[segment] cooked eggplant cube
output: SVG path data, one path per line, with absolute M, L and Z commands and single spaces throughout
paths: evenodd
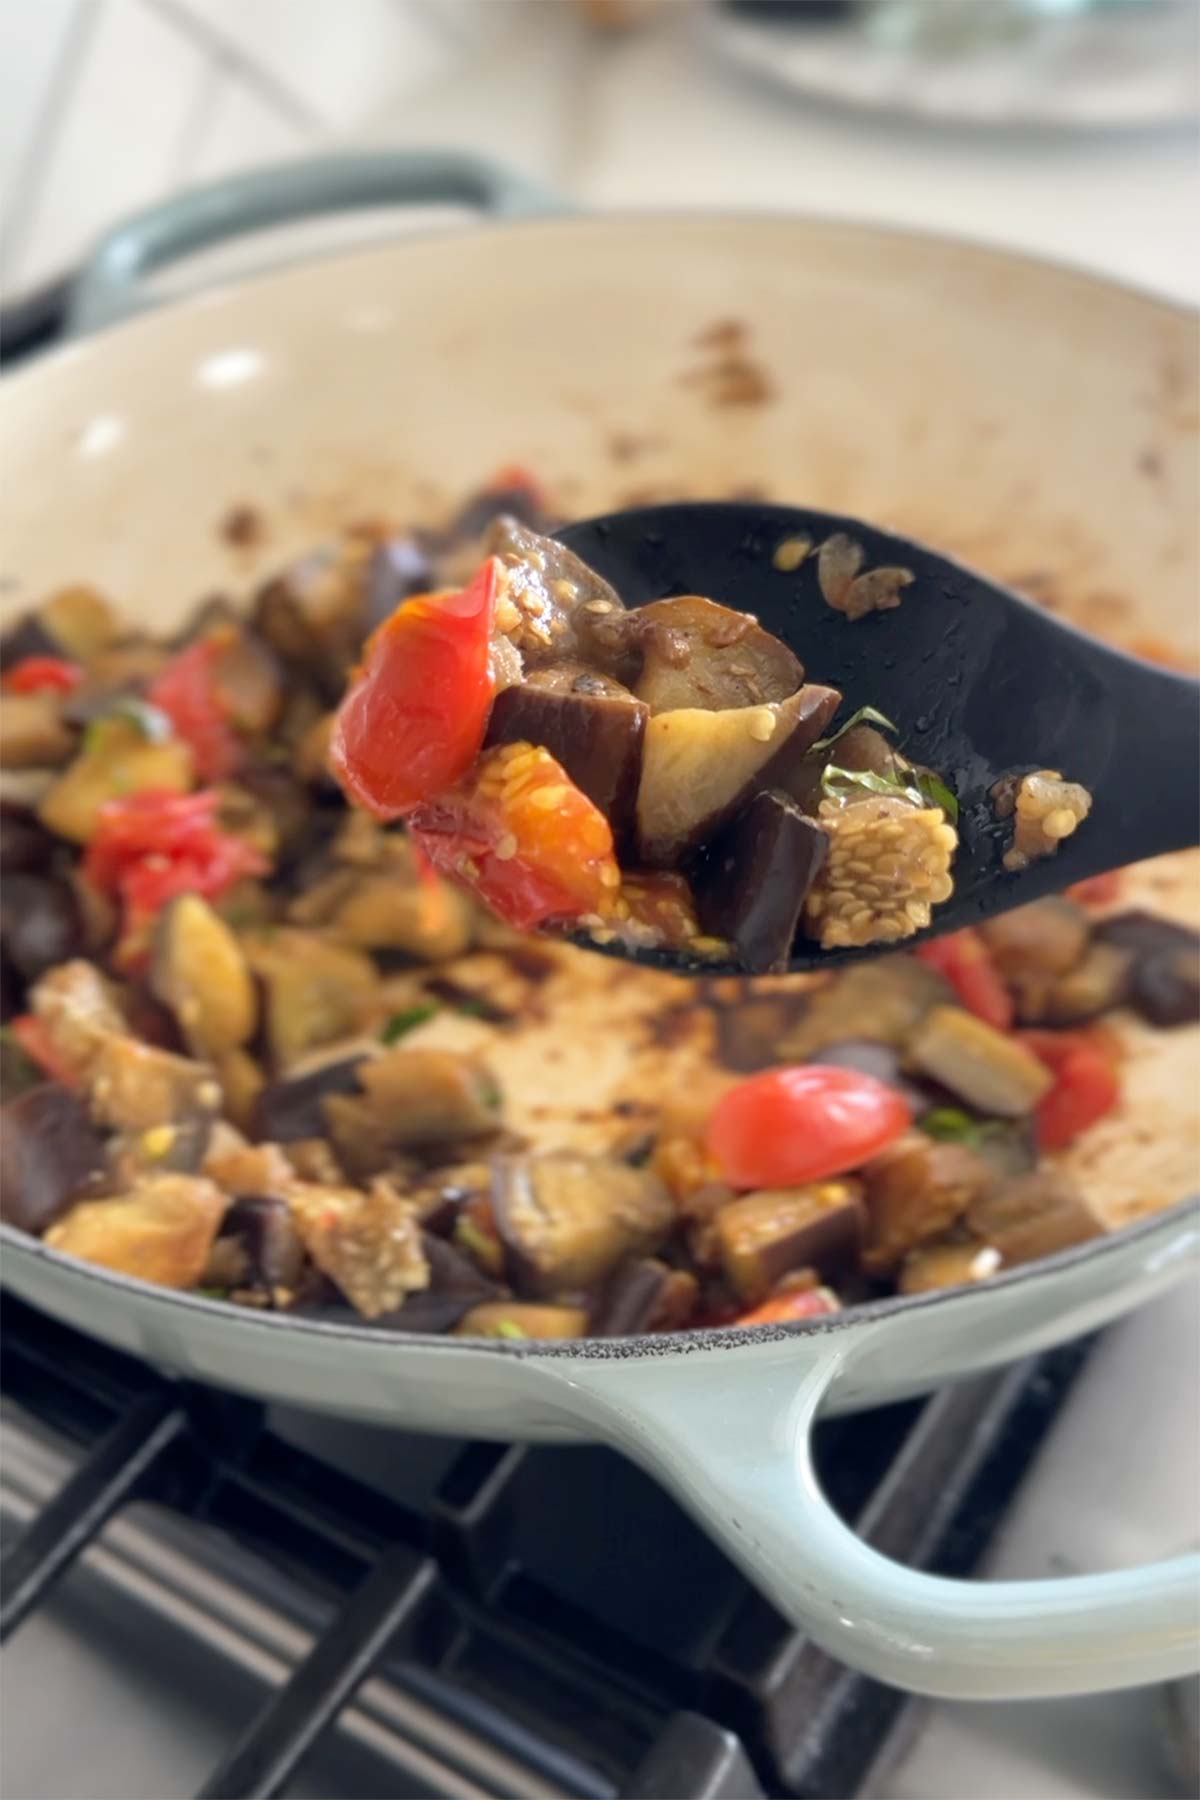
M 819 731 L 825 703 L 814 701 L 810 689 L 801 689 L 781 702 L 718 710 L 687 708 L 658 713 L 647 724 L 637 809 L 639 861 L 650 867 L 672 867 L 704 845 L 760 791 L 782 785 L 771 774 L 807 749 Z
M 759 794 L 710 845 L 692 874 L 699 921 L 704 933 L 732 942 L 744 967 L 753 975 L 785 969 L 805 899 L 825 860 L 828 836 L 784 794 L 776 791 Z
M 965 1217 L 972 1233 L 1000 1252 L 1005 1268 L 1062 1251 L 1102 1234 L 1102 1225 L 1067 1178 L 1054 1169 L 1037 1169 L 1019 1179 L 989 1187 L 970 1204 Z
M 1170 1028 L 1200 1021 L 1200 967 L 1195 949 L 1164 949 L 1140 959 L 1134 969 L 1131 996 L 1134 1006 L 1149 1023 L 1160 1028 Z
M 637 610 L 636 633 L 644 661 L 634 689 L 655 713 L 684 708 L 723 710 L 785 700 L 800 688 L 804 675 L 803 665 L 782 641 L 765 631 L 754 617 L 694 594 L 659 600 Z
M 696 1305 L 698 1284 L 695 1276 L 686 1270 L 676 1269 L 655 1258 L 645 1258 L 622 1265 L 606 1290 L 591 1322 L 592 1335 L 613 1337 L 676 1329 L 687 1323 Z
M 235 1237 L 246 1254 L 252 1284 L 272 1290 L 279 1288 L 293 1290 L 299 1281 L 304 1262 L 304 1246 L 290 1208 L 282 1198 L 268 1196 L 247 1196 L 236 1199 L 224 1218 L 221 1235 Z
M 765 1190 L 747 1194 L 721 1207 L 714 1217 L 716 1238 L 726 1277 L 740 1298 L 755 1305 L 768 1295 L 783 1276 L 799 1268 L 813 1267 L 825 1275 L 853 1265 L 858 1253 L 864 1221 L 860 1187 L 855 1183 L 843 1180 L 818 1183 L 801 1188 Z
M 1050 1071 L 1010 1035 L 1002 1033 L 966 1011 L 950 1006 L 939 1006 L 928 1015 L 908 1048 L 911 1063 L 982 1113 L 1017 1118 L 1032 1111 L 1054 1083 Z
M 64 1214 L 83 1185 L 104 1167 L 104 1147 L 90 1120 L 86 1106 L 67 1087 L 46 1082 L 6 1102 L 0 1110 L 0 1217 L 21 1229 L 38 1236 Z
M 329 1130 L 323 1102 L 330 1096 L 361 1094 L 359 1072 L 367 1057 L 365 1053 L 333 1060 L 318 1067 L 269 1084 L 260 1095 L 254 1110 L 254 1136 L 261 1140 L 282 1143 L 324 1137 Z
M 497 1226 L 522 1285 L 538 1295 L 553 1295 L 604 1279 L 629 1252 L 652 1250 L 671 1228 L 675 1209 L 664 1185 L 652 1172 L 617 1161 L 562 1153 L 535 1157 L 519 1156 L 497 1158 L 492 1198 Z
M 508 688 L 496 697 L 488 727 L 486 745 L 523 741 L 545 747 L 560 764 L 577 787 L 589 797 L 610 822 L 618 849 L 632 841 L 648 708 L 631 696 L 617 699 L 605 694 L 553 691 L 541 685 L 523 684 Z

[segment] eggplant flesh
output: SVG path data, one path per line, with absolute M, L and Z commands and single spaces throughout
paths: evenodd
M 762 1190 L 743 1196 L 721 1207 L 714 1218 L 717 1243 L 727 1278 L 741 1299 L 753 1305 L 764 1299 L 784 1275 L 803 1267 L 813 1267 L 823 1273 L 852 1266 L 857 1258 L 864 1222 L 860 1188 L 850 1181 L 833 1181 L 792 1189 Z
M 785 969 L 805 899 L 823 865 L 828 847 L 827 835 L 783 793 L 770 791 L 759 794 L 710 846 L 691 876 L 701 930 L 732 943 L 743 966 L 753 975 Z
M 690 707 L 656 714 L 647 723 L 637 810 L 639 860 L 649 867 L 674 867 L 697 850 L 760 791 L 782 785 L 774 774 L 811 745 L 827 715 L 825 697 L 834 691 L 801 689 L 781 702 L 715 711 Z
M 605 694 L 554 691 L 542 685 L 522 684 L 508 688 L 495 699 L 486 737 L 486 745 L 523 741 L 544 747 L 562 766 L 569 778 L 609 820 L 618 850 L 631 841 L 634 831 L 648 707 L 633 698 L 615 698 Z
M 634 613 L 636 638 L 644 660 L 634 691 L 655 713 L 684 708 L 722 710 L 785 700 L 799 689 L 804 679 L 803 665 L 782 641 L 765 631 L 754 617 L 695 594 L 658 600 Z

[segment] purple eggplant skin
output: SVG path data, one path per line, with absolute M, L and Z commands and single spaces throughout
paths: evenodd
M 328 1125 L 322 1103 L 327 1096 L 361 1093 L 358 1071 L 367 1057 L 365 1053 L 332 1061 L 302 1074 L 274 1082 L 265 1088 L 256 1103 L 253 1122 L 253 1137 L 282 1143 L 328 1135 Z
M 92 1124 L 86 1107 L 74 1093 L 58 1083 L 45 1082 L 0 1107 L 0 1215 L 5 1222 L 39 1236 L 68 1210 L 72 1200 L 90 1179 L 103 1171 L 105 1164 L 104 1144 Z
M 502 1297 L 505 1290 L 451 1245 L 427 1232 L 422 1232 L 422 1246 L 430 1267 L 430 1285 L 409 1295 L 398 1310 L 369 1319 L 355 1312 L 334 1292 L 327 1301 L 297 1307 L 297 1311 L 355 1324 L 359 1328 L 439 1334 L 449 1333 L 474 1306 Z
M 84 953 L 85 935 L 76 896 L 67 882 L 46 876 L 6 872 L 0 890 L 0 926 L 6 959 L 26 982 L 34 982 L 49 969 Z
M 424 548 L 414 538 L 399 537 L 388 540 L 375 549 L 368 564 L 364 593 L 364 629 L 369 633 L 385 622 L 403 601 L 416 594 L 429 591 L 437 585 L 434 568 Z
M 235 1236 L 245 1251 L 250 1266 L 251 1284 L 271 1289 L 280 1288 L 294 1289 L 299 1280 L 305 1258 L 304 1248 L 290 1208 L 283 1199 L 267 1195 L 237 1197 L 229 1209 L 222 1224 L 221 1236 Z
M 610 823 L 618 854 L 633 841 L 648 706 L 632 697 L 582 691 L 558 691 L 534 682 L 508 687 L 496 697 L 488 726 L 486 745 L 523 741 L 543 746 L 559 762 L 573 783 L 597 806 Z
M 54 858 L 55 842 L 32 814 L 8 802 L 0 804 L 0 868 L 6 878 L 16 873 L 37 874 L 46 872 Z
M 827 834 L 784 793 L 769 791 L 758 794 L 708 848 L 691 873 L 701 930 L 733 944 L 743 967 L 753 975 L 786 969 L 804 901 L 824 862 L 828 846 Z
M 903 1074 L 900 1054 L 893 1046 L 869 1039 L 848 1038 L 824 1046 L 810 1057 L 811 1062 L 851 1069 L 871 1076 L 898 1091 L 909 1105 L 916 1118 L 940 1103 L 932 1091 L 922 1088 Z
M 1134 960 L 1130 974 L 1129 997 L 1132 1005 L 1148 1022 L 1162 1029 L 1195 1022 L 1200 1015 L 1200 936 L 1188 927 L 1145 911 L 1132 910 L 1102 919 L 1094 931 L 1095 940 L 1132 952 Z
M 0 670 L 6 671 L 27 658 L 48 656 L 61 658 L 67 654 L 64 648 L 35 613 L 27 613 L 0 637 Z

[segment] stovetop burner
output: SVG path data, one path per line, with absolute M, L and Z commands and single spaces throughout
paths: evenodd
M 782 1619 L 660 1489 L 608 1449 L 450 1442 L 264 1410 L 252 1401 L 168 1379 L 11 1299 L 4 1306 L 5 1518 L 21 1530 L 2 1561 L 4 1636 L 52 1598 L 55 1584 L 77 1557 L 136 1613 L 158 1613 L 265 1686 L 267 1698 L 200 1790 L 206 1797 L 285 1794 L 317 1743 L 357 1745 L 389 1772 L 377 1791 L 401 1795 L 740 1800 L 758 1795 L 843 1796 L 857 1792 L 904 1708 L 902 1695 L 834 1664 Z M 1078 1344 L 919 1401 L 821 1425 L 817 1461 L 830 1498 L 878 1549 L 918 1566 L 961 1575 L 976 1563 L 1088 1351 Z

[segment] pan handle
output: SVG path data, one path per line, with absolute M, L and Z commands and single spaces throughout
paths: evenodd
M 121 221 L 98 241 L 74 284 L 66 324 L 71 335 L 82 335 L 110 325 L 150 303 L 141 286 L 146 276 L 195 251 L 262 228 L 343 210 L 408 203 L 465 205 L 493 217 L 537 216 L 562 211 L 565 203 L 526 177 L 468 153 L 439 149 L 403 149 L 307 159 L 251 171 L 182 193 Z
M 832 1385 L 848 1378 L 867 1345 L 877 1357 L 880 1327 L 846 1335 L 847 1348 L 836 1348 L 827 1333 L 793 1340 L 793 1354 L 762 1363 L 753 1383 L 725 1372 L 721 1355 L 639 1361 L 634 1379 L 589 1408 L 595 1427 L 671 1491 L 780 1610 L 829 1654 L 877 1679 L 916 1693 L 950 1699 L 1005 1700 L 1104 1691 L 1161 1681 L 1200 1668 L 1200 1555 L 1187 1555 L 1137 1568 L 1045 1580 L 967 1581 L 936 1576 L 903 1566 L 872 1548 L 835 1512 L 821 1489 L 812 1459 L 812 1426 Z

